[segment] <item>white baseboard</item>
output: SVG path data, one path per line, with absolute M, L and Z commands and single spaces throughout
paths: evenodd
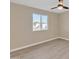
M 11 50 L 10 53 L 17 52 L 17 51 L 25 49 L 31 47 L 41 44 L 52 41 L 53 40 L 61 38 L 60 39 L 68 40 L 68 38 L 58 37 L 54 38 L 53 38 L 46 40 L 39 42 L 32 44 L 21 47 L 14 49 Z

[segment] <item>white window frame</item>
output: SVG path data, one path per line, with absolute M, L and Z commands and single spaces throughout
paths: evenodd
M 33 29 L 32 27 L 33 31 L 44 31 L 48 30 L 48 19 L 48 15 L 41 14 L 35 13 L 33 13 L 32 16 L 32 25 Z M 33 20 L 33 16 L 34 14 L 39 15 L 40 15 L 40 26 L 39 24 L 40 28 L 39 30 L 34 30 L 34 29 L 33 25 L 34 27 Z M 43 23 L 41 22 L 43 21 L 42 17 L 45 16 L 47 17 L 46 20 L 47 24 L 46 22 L 47 29 L 43 29 L 42 27 Z

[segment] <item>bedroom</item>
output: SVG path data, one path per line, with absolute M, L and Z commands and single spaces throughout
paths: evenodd
M 11 12 L 10 10 L 11 16 L 11 43 L 10 41 L 11 47 L 11 58 L 14 59 L 47 59 L 45 58 L 50 59 L 52 58 L 57 59 L 70 59 L 68 58 L 69 54 L 68 56 L 69 53 L 68 50 L 69 46 L 68 48 L 69 44 L 68 46 L 69 42 L 68 44 L 69 38 L 69 10 L 67 9 L 61 9 L 55 8 L 57 9 L 50 9 L 56 6 L 59 2 L 56 0 L 28 0 L 30 1 L 22 0 L 11 0 L 10 4 L 11 4 L 10 8 Z M 66 6 L 68 6 L 68 0 L 64 0 L 63 3 Z M 37 22 L 36 26 L 35 24 L 34 26 L 35 22 Z M 49 56 L 47 53 L 49 52 Z M 60 50 L 62 52 L 59 52 Z M 52 50 L 49 49 L 51 48 Z M 46 52 L 47 50 L 48 52 Z M 56 52 L 57 50 L 58 52 Z M 26 56 L 28 57 L 25 57 Z

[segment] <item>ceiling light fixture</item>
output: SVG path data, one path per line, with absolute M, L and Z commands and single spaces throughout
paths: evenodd
M 63 5 L 62 4 L 58 4 L 58 7 L 57 8 L 61 10 L 62 8 L 63 10 Z
M 69 7 L 63 5 L 63 0 L 58 0 L 59 2 L 57 6 L 50 9 L 57 9 L 55 8 L 62 9 L 69 9 Z
M 59 11 L 60 10 L 64 8 L 61 6 L 58 7 Z

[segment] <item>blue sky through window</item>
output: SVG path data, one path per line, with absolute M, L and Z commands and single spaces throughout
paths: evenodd
M 40 15 L 33 13 L 33 22 L 40 22 Z
M 42 23 L 47 23 L 48 21 L 48 17 L 44 15 L 42 15 Z
M 46 30 L 48 29 L 48 16 L 44 15 L 37 14 L 33 13 L 32 17 L 33 15 L 33 31 Z

